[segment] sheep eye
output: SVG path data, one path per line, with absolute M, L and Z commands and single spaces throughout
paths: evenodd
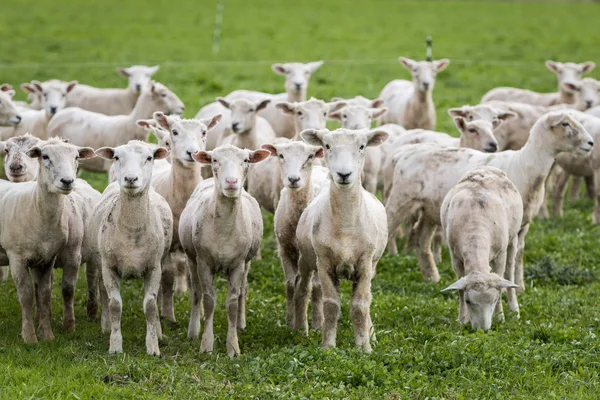
M 302 112 L 300 111 L 298 111 L 297 114 L 298 116 L 302 116 Z
M 313 158 L 315 156 L 312 154 L 310 154 L 308 158 L 309 160 Z
M 362 150 L 364 150 L 365 146 L 366 145 L 361 145 L 359 149 Z
M 476 130 L 472 128 L 470 129 L 469 130 L 470 133 L 474 133 L 474 134 L 478 133 L 477 130 Z
M 9 149 L 7 148 L 5 148 L 5 152 L 8 153 L 9 153 Z
M 347 117 L 346 113 L 345 115 L 344 113 L 342 116 L 343 119 L 346 119 Z
M 467 305 L 471 305 L 471 301 L 468 299 L 467 298 L 466 303 Z
M 566 127 L 570 126 L 569 122 L 564 122 L 563 121 L 562 126 Z
M 330 145 L 326 144 L 325 147 L 328 151 L 330 149 Z
M 281 153 L 279 156 L 280 159 L 284 159 L 284 157 Z
M 114 160 L 117 161 L 119 161 L 119 157 L 118 156 L 114 156 Z
M 164 98 L 168 96 L 167 95 L 166 93 L 162 93 L 161 96 L 162 97 Z
M 79 160 L 80 158 L 81 157 L 77 156 L 76 155 L 75 160 Z
M 255 111 L 252 107 L 249 111 L 250 112 L 254 112 Z
M 327 113 L 325 112 L 323 114 L 326 118 Z
M 152 161 L 152 156 L 149 156 L 147 159 L 148 162 Z
M 244 162 L 247 163 L 249 162 L 249 159 L 245 159 Z
M 42 157 L 43 160 L 49 160 L 49 156 L 47 154 L 43 154 Z
M 177 136 L 178 135 L 178 131 L 177 130 L 173 130 L 172 132 L 174 136 Z

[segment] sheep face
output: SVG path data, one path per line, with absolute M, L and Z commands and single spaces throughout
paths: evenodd
M 152 81 L 150 81 L 149 86 L 150 93 L 151 93 L 159 110 L 165 113 L 179 115 L 183 114 L 185 107 L 182 101 L 178 97 L 177 95 L 170 90 L 163 84 Z
M 362 106 L 353 106 L 351 105 L 329 114 L 329 118 L 331 119 L 340 121 L 342 128 L 353 130 L 368 129 L 370 128 L 373 120 L 378 118 L 389 110 L 386 108 L 369 108 Z
M 492 130 L 502 122 L 496 118 L 494 123 L 482 120 L 477 120 L 469 122 L 461 117 L 455 117 L 454 120 L 456 126 L 461 133 L 461 146 L 470 148 L 485 152 L 494 153 L 498 148 L 498 144 Z
M 292 116 L 299 127 L 300 131 L 308 129 L 324 129 L 326 126 L 328 114 L 337 111 L 346 105 L 346 103 L 341 101 L 330 103 L 326 103 L 323 101 L 312 98 L 305 102 L 299 103 L 281 102 L 276 104 L 276 107 L 283 112 Z
M 231 129 L 233 133 L 240 134 L 248 133 L 255 127 L 257 114 L 261 110 L 265 108 L 270 103 L 269 99 L 258 102 L 253 102 L 246 99 L 238 99 L 230 102 L 222 98 L 218 98 L 216 100 L 231 111 Z
M 0 88 L 0 126 L 13 126 L 18 125 L 21 121 L 21 117 L 16 107 L 12 101 L 15 91 L 11 89 L 10 85 L 2 85 Z
M 402 65 L 411 72 L 413 82 L 417 90 L 424 93 L 433 90 L 437 74 L 446 68 L 449 64 L 449 60 L 446 59 L 430 61 L 424 61 L 418 62 L 404 57 L 400 57 L 399 60 Z
M 129 82 L 128 87 L 131 91 L 139 94 L 146 85 L 150 82 L 151 78 L 158 70 L 160 66 L 154 66 L 150 67 L 146 66 L 135 65 L 128 68 L 118 68 L 117 72 L 123 76 L 127 77 Z
M 600 82 L 591 78 L 587 78 L 575 83 L 567 83 L 563 84 L 563 87 L 576 94 L 577 101 L 576 102 L 578 110 L 586 110 L 595 106 L 600 105 Z
M 28 134 L 12 138 L 4 142 L 0 142 L 0 150 L 3 150 L 5 154 L 4 165 L 4 171 L 9 180 L 13 182 L 21 182 L 32 181 L 36 179 L 38 173 L 39 165 L 36 159 L 31 158 L 27 155 L 27 151 L 43 142 L 41 140 Z
M 594 144 L 593 139 L 580 122 L 579 123 L 567 109 L 566 111 L 556 111 L 548 113 L 541 117 L 533 126 L 532 132 L 543 129 L 549 134 L 547 136 L 550 141 L 555 154 L 562 152 L 570 152 L 585 155 L 591 151 Z
M 39 164 L 38 181 L 45 185 L 49 193 L 69 194 L 74 188 L 78 164 L 78 160 L 91 158 L 95 156 L 93 149 L 85 147 L 79 147 L 63 142 L 61 139 L 54 138 L 34 146 L 27 151 L 27 156 L 38 159 Z
M 287 93 L 301 93 L 307 90 L 311 74 L 323 65 L 323 61 L 318 61 L 305 64 L 301 63 L 272 64 L 272 69 L 274 72 L 285 77 L 285 88 Z
M 269 151 L 273 157 L 277 157 L 279 163 L 281 178 L 284 186 L 294 191 L 304 187 L 311 173 L 314 159 L 323 157 L 323 148 L 319 147 L 315 147 L 299 141 L 295 141 L 290 143 L 276 144 L 266 144 L 261 147 Z
M 567 62 L 569 63 L 561 63 L 548 60 L 545 64 L 548 69 L 556 74 L 559 85 L 560 87 L 565 83 L 575 84 L 581 80 L 583 74 L 592 71 L 595 67 L 595 63 L 591 62 L 581 63 L 582 64 Z
M 224 197 L 235 198 L 240 197 L 250 164 L 259 162 L 267 158 L 271 154 L 265 150 L 260 150 L 252 151 L 235 147 L 230 145 L 226 145 L 209 152 L 201 151 L 192 156 L 199 163 L 211 166 L 213 173 L 215 185 L 215 190 L 219 191 Z
M 167 149 L 142 142 L 136 141 L 130 141 L 129 143 L 115 148 L 105 147 L 101 148 L 96 151 L 97 155 L 105 159 L 113 161 L 115 175 L 123 193 L 132 196 L 140 195 L 146 191 L 150 184 L 152 176 L 152 169 L 154 160 L 158 160 L 167 157 L 169 153 Z
M 42 84 L 36 81 L 32 82 L 33 87 L 35 87 L 36 91 L 41 94 L 43 107 L 47 115 L 51 117 L 61 110 L 65 108 L 67 95 L 76 85 L 78 81 L 64 82 L 56 80 L 51 80 Z
M 344 189 L 350 188 L 356 184 L 360 184 L 360 178 L 364 163 L 365 157 L 366 147 L 381 145 L 388 137 L 388 132 L 377 130 L 370 131 L 366 130 L 358 131 L 353 131 L 341 128 L 331 132 L 327 129 L 319 130 L 306 130 L 301 133 L 302 139 L 315 146 L 322 146 L 325 150 L 324 155 L 326 163 L 329 168 L 331 177 L 336 187 Z
M 481 120 L 490 122 L 494 125 L 494 129 L 498 127 L 501 123 L 518 117 L 515 112 L 501 110 L 485 105 L 480 105 L 472 106 L 466 105 L 459 108 L 452 108 L 448 110 L 448 114 L 453 117 L 462 117 L 468 122 L 476 120 Z

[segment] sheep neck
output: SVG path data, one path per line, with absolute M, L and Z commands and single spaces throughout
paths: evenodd
M 131 113 L 130 113 L 128 117 L 131 125 L 134 129 L 134 135 L 129 140 L 140 140 L 145 141 L 149 134 L 141 127 L 136 124 L 136 121 L 142 119 L 147 119 L 152 117 L 154 111 L 157 111 L 157 107 L 153 99 L 153 94 L 145 92 L 140 94 Z
M 232 232 L 238 224 L 239 214 L 243 211 L 241 206 L 243 193 L 240 193 L 240 197 L 230 197 L 224 196 L 219 186 L 215 184 L 214 195 L 214 217 L 215 221 L 220 221 L 214 226 L 218 226 L 221 232 Z
M 432 94 L 431 90 L 424 92 L 418 90 L 415 86 L 413 94 L 407 105 L 406 115 L 410 115 L 409 121 L 416 121 L 412 124 L 409 123 L 405 128 L 408 129 L 416 129 L 420 128 L 425 129 L 434 129 L 435 123 L 431 124 L 429 120 L 432 112 L 435 116 Z
M 258 144 L 256 143 L 257 137 L 257 126 L 256 121 L 250 130 L 237 134 L 237 147 L 249 149 L 253 150 L 257 148 Z M 235 134 L 237 133 L 232 133 Z
M 300 216 L 310 201 L 312 197 L 312 179 L 310 171 L 309 173 L 304 186 L 297 190 L 293 191 L 288 188 L 290 201 L 292 208 L 297 215 L 297 219 L 299 220 Z
M 127 88 L 126 90 L 125 88 L 125 93 L 127 100 L 130 105 L 132 109 L 134 109 L 141 95 L 140 93 L 134 90 Z
M 62 220 L 63 212 L 62 212 L 65 206 L 66 196 L 62 194 L 48 191 L 47 187 L 48 183 L 38 180 L 38 184 L 36 186 L 34 196 L 34 203 L 39 213 L 43 219 L 42 225 L 50 227 L 58 225 Z M 41 171 L 39 175 L 41 177 Z
M 172 193 L 175 193 L 178 197 L 183 199 L 187 202 L 196 187 L 202 180 L 201 170 L 202 166 L 198 163 L 194 162 L 194 164 L 188 165 L 184 165 L 177 159 L 172 160 L 171 175 L 171 181 Z
M 560 91 L 560 99 L 561 103 L 569 104 L 573 104 L 576 103 L 576 98 L 574 94 L 565 90 L 561 88 Z
M 361 179 L 359 178 L 350 188 L 344 189 L 338 188 L 333 181 L 331 182 L 330 189 L 330 202 L 331 214 L 335 220 L 337 225 L 342 228 L 346 227 L 348 228 L 357 227 L 360 223 L 359 219 L 362 206 L 362 188 Z
M 150 201 L 149 186 L 147 186 L 141 193 L 134 195 L 125 194 L 122 190 L 119 195 L 119 201 L 115 210 L 115 217 L 118 222 L 119 229 L 128 232 L 140 232 L 147 228 L 147 218 L 143 218 L 148 215 L 150 211 Z
M 290 102 L 302 102 L 306 101 L 307 94 L 306 89 L 304 89 L 300 91 L 288 91 L 287 94 L 287 101 Z

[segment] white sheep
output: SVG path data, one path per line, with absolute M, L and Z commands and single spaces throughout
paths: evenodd
M 12 99 L 15 94 L 15 92 L 9 84 L 2 84 L 0 87 L 0 127 L 9 127 L 17 125 L 21 122 L 22 117 L 20 115 L 19 111 L 16 106 Z
M 420 128 L 434 130 L 436 125 L 435 107 L 432 98 L 432 94 L 437 74 L 446 68 L 450 64 L 448 59 L 418 62 L 401 56 L 398 61 L 411 72 L 412 81 L 402 80 L 393 80 L 384 87 L 379 97 L 383 101 L 383 105 L 390 110 L 379 119 L 379 124 L 396 123 L 407 129 L 413 129 Z
M 151 78 L 158 70 L 159 66 L 148 67 L 148 66 L 135 65 L 128 68 L 117 68 L 117 72 L 128 79 L 129 83 L 127 88 L 99 88 L 87 85 L 79 84 L 68 94 L 67 99 L 68 107 L 77 107 L 86 110 L 107 115 L 126 115 L 131 113 L 134 108 L 143 88 L 148 84 Z
M 4 172 L 7 178 L 12 182 L 27 182 L 35 180 L 38 174 L 39 164 L 37 159 L 29 157 L 26 153 L 33 147 L 43 142 L 42 140 L 26 133 L 25 135 L 11 138 L 6 141 L 0 142 L 0 154 L 4 154 Z
M 245 314 L 247 291 L 247 277 L 252 259 L 256 254 L 260 246 L 263 230 L 262 218 L 259 205 L 242 187 L 250 165 L 262 161 L 271 154 L 265 150 L 244 150 L 227 144 L 209 152 L 200 152 L 193 155 L 194 159 L 202 164 L 211 165 L 214 178 L 201 182 L 192 195 L 181 215 L 179 229 L 180 240 L 187 256 L 191 279 L 192 310 L 188 331 L 188 339 L 196 339 L 200 334 L 200 303 L 204 308 L 205 325 L 200 348 L 200 352 L 212 352 L 214 345 L 213 322 L 216 299 L 214 288 L 214 275 L 218 273 L 226 275 L 228 279 L 227 307 L 228 331 L 226 344 L 228 357 L 233 357 L 240 354 L 237 329 L 244 329 L 246 325 Z
M 482 329 L 486 334 L 491 327 L 493 316 L 503 319 L 501 291 L 506 288 L 510 309 L 518 314 L 519 310 L 515 290 L 517 286 L 512 281 L 514 274 L 514 265 L 518 244 L 518 233 L 521 227 L 523 212 L 522 200 L 518 190 L 508 178 L 505 172 L 494 167 L 486 166 L 475 168 L 465 173 L 456 185 L 446 195 L 441 207 L 441 223 L 447 239 L 452 261 L 452 265 L 458 280 L 443 291 L 459 290 L 459 322 L 466 324 L 470 322 L 474 330 Z
M 431 238 L 440 222 L 440 207 L 444 197 L 466 171 L 475 167 L 487 165 L 498 167 L 504 171 L 520 192 L 524 206 L 523 225 L 519 233 L 519 245 L 517 258 L 515 283 L 523 289 L 523 260 L 524 240 L 533 217 L 537 212 L 544 198 L 544 183 L 558 153 L 565 151 L 585 154 L 591 150 L 594 142 L 583 126 L 570 115 L 568 111 L 556 111 L 544 115 L 533 127 L 527 143 L 521 150 L 487 154 L 470 149 L 458 148 L 446 148 L 433 144 L 408 145 L 397 151 L 393 182 L 394 188 L 386 202 L 389 233 L 394 234 L 399 225 L 418 213 L 422 215 L 418 230 L 414 234 L 417 239 L 417 256 L 424 279 L 438 282 L 440 278 L 431 251 Z
M 574 84 L 578 82 L 582 79 L 582 75 L 591 71 L 595 68 L 595 62 L 587 62 L 579 64 L 570 62 L 563 63 L 547 60 L 545 64 L 548 69 L 556 74 L 558 84 L 559 92 L 555 93 L 540 93 L 525 89 L 506 87 L 500 87 L 492 89 L 484 95 L 481 101 L 483 103 L 494 100 L 503 101 L 511 101 L 535 105 L 548 106 L 564 103 L 569 104 L 575 103 L 576 99 L 573 93 L 565 83 Z
M 63 298 L 64 302 L 63 329 L 71 332 L 76 327 L 73 306 L 74 287 L 81 261 L 81 248 L 83 237 L 83 220 L 75 200 L 67 195 L 71 194 L 76 185 L 77 160 L 94 157 L 93 149 L 77 147 L 57 139 L 52 139 L 31 148 L 26 154 L 30 157 L 38 159 L 39 165 L 38 181 L 33 182 L 17 183 L 0 181 L 0 265 L 10 265 L 12 276 L 16 286 L 22 313 L 22 337 L 26 343 L 37 343 L 32 312 L 34 297 L 34 282 L 37 307 L 38 332 L 42 340 L 50 340 L 54 339 L 51 327 L 51 285 L 54 266 L 63 267 Z
M 20 86 L 23 91 L 27 94 L 27 101 L 15 101 L 15 105 L 16 105 L 20 108 L 24 108 L 28 109 L 39 110 L 43 108 L 43 98 L 42 94 L 37 90 L 33 84 L 34 81 L 28 83 L 22 83 Z
M 299 141 L 288 141 L 263 145 L 263 149 L 268 150 L 271 154 L 270 160 L 275 160 L 279 170 L 278 181 L 282 183 L 281 198 L 277 205 L 274 218 L 274 229 L 277 242 L 278 252 L 283 270 L 286 296 L 286 321 L 293 330 L 295 321 L 294 314 L 294 296 L 298 271 L 298 264 L 299 252 L 296 235 L 297 226 L 301 215 L 308 204 L 325 183 L 328 183 L 328 172 L 326 168 L 319 166 L 313 166 L 315 159 L 323 157 L 323 148 L 315 147 Z M 322 304 L 316 304 L 321 300 L 320 287 L 317 274 L 313 279 L 313 304 L 312 325 L 314 329 L 320 329 L 322 324 Z
M 97 148 L 104 146 L 115 147 L 125 144 L 132 140 L 146 140 L 148 134 L 144 128 L 136 124 L 137 120 L 150 118 L 155 111 L 161 111 L 166 113 L 183 114 L 184 106 L 180 99 L 164 85 L 151 81 L 143 90 L 133 111 L 128 115 L 109 116 L 73 107 L 62 110 L 53 118 L 48 126 L 48 133 L 52 136 L 57 136 L 67 139 L 72 143 Z M 93 171 L 108 171 L 111 165 L 109 161 L 101 159 L 95 159 L 81 165 L 82 168 Z
M 296 135 L 292 118 L 288 115 L 281 114 L 275 107 L 277 103 L 282 101 L 293 102 L 304 102 L 307 98 L 307 90 L 311 74 L 323 65 L 323 61 L 318 61 L 307 63 L 296 63 L 272 64 L 272 70 L 276 73 L 285 77 L 285 93 L 275 94 L 244 90 L 237 90 L 227 95 L 226 98 L 229 102 L 236 99 L 244 98 L 255 102 L 259 102 L 267 99 L 271 100 L 271 104 L 258 114 L 267 120 L 272 126 L 278 137 L 284 137 L 291 138 Z
M 350 313 L 353 322 L 356 345 L 365 352 L 371 352 L 370 338 L 374 331 L 370 315 L 371 293 L 371 281 L 375 275 L 377 263 L 384 251 L 387 238 L 387 224 L 384 207 L 375 196 L 362 188 L 360 178 L 367 147 L 380 145 L 389 137 L 385 131 L 353 131 L 339 129 L 332 132 L 325 130 L 304 130 L 301 135 L 307 143 L 325 148 L 325 160 L 330 172 L 332 183 L 326 187 L 309 203 L 298 222 L 297 237 L 300 256 L 298 264 L 299 278 L 295 293 L 295 327 L 306 334 L 308 328 L 306 320 L 307 298 L 315 270 L 321 282 L 323 301 L 322 347 L 327 348 L 336 347 L 336 330 L 340 311 L 339 288 L 339 278 L 351 279 L 353 286 Z
M 104 332 L 110 331 L 110 353 L 123 353 L 121 326 L 122 302 L 120 292 L 120 280 L 130 278 L 144 278 L 144 296 L 143 307 L 146 318 L 146 350 L 149 355 L 160 355 L 159 344 L 162 334 L 158 312 L 157 300 L 161 276 L 161 262 L 168 253 L 171 245 L 173 223 L 171 211 L 168 204 L 151 186 L 153 160 L 165 158 L 169 152 L 164 148 L 137 141 L 132 141 L 116 148 L 104 147 L 96 150 L 96 154 L 116 164 L 117 181 L 107 187 L 93 212 L 87 225 L 86 240 L 93 248 L 93 257 L 100 260 L 102 281 L 101 289 L 102 311 L 101 325 Z
M 310 129 L 323 129 L 326 125 L 328 115 L 337 111 L 347 104 L 343 101 L 338 101 L 329 103 L 313 98 L 307 101 L 294 103 L 283 101 L 276 104 L 275 107 L 281 112 L 290 116 L 294 129 L 295 134 L 292 136 L 293 140 L 301 140 L 300 134 L 303 130 Z

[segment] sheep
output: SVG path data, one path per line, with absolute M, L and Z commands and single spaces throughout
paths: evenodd
M 510 309 L 519 315 L 519 309 L 515 290 L 518 286 L 513 283 L 514 265 L 518 244 L 518 233 L 521 227 L 523 212 L 523 203 L 518 190 L 503 171 L 494 167 L 484 166 L 468 170 L 445 197 L 441 207 L 441 222 L 449 245 L 453 268 L 457 276 L 458 280 L 441 292 L 459 290 L 459 322 L 463 324 L 471 323 L 473 330 L 482 329 L 486 334 L 491 327 L 493 315 L 503 319 L 501 292 L 506 288 Z
M 81 84 L 68 94 L 67 99 L 68 107 L 75 107 L 94 112 L 107 115 L 127 115 L 132 112 L 141 93 L 143 88 L 148 84 L 152 76 L 158 71 L 159 66 L 148 67 L 148 66 L 135 65 L 128 68 L 117 68 L 117 73 L 129 79 L 129 84 L 127 88 L 99 88 Z
M 200 302 L 204 307 L 205 325 L 200 348 L 201 353 L 212 352 L 214 345 L 213 322 L 216 299 L 214 291 L 214 275 L 220 272 L 228 277 L 227 310 L 228 319 L 227 353 L 230 358 L 240 354 L 237 329 L 244 329 L 246 325 L 245 310 L 247 291 L 247 278 L 252 258 L 256 255 L 261 242 L 263 230 L 262 218 L 259 205 L 242 187 L 250 165 L 262 161 L 271 154 L 265 150 L 245 150 L 227 144 L 209 152 L 200 152 L 193 155 L 194 159 L 202 164 L 211 165 L 214 178 L 203 181 L 198 185 L 181 215 L 179 229 L 180 241 L 187 256 L 191 279 L 192 310 L 188 330 L 188 339 L 194 339 L 199 336 L 200 326 Z
M 173 222 L 171 211 L 167 202 L 151 187 L 152 167 L 154 159 L 164 159 L 169 151 L 164 148 L 137 141 L 131 141 L 116 148 L 104 147 L 96 150 L 96 154 L 116 164 L 117 181 L 108 186 L 93 211 L 87 225 L 86 242 L 93 248 L 93 257 L 100 261 L 102 282 L 101 288 L 102 310 L 101 323 L 103 332 L 111 331 L 109 353 L 123 353 L 121 326 L 122 301 L 120 294 L 120 280 L 130 278 L 144 278 L 144 296 L 143 307 L 146 318 L 146 350 L 149 355 L 160 355 L 159 343 L 162 333 L 158 312 L 157 299 L 161 276 L 161 263 L 169 251 L 171 245 Z
M 384 104 L 383 100 L 377 98 L 377 99 L 372 100 L 360 95 L 358 95 L 353 98 L 346 99 L 339 97 L 333 97 L 330 102 L 337 102 L 341 101 L 346 103 L 347 106 L 361 106 L 367 108 L 380 108 Z
M 12 98 L 15 94 L 15 92 L 9 84 L 2 84 L 0 87 L 0 127 L 9 127 L 18 125 L 21 121 L 22 117 L 20 115 L 19 111 L 13 102 Z
M 33 84 L 33 83 L 37 81 L 33 81 L 29 83 L 22 83 L 20 86 L 23 91 L 27 94 L 27 102 L 23 101 L 15 101 L 15 105 L 21 108 L 39 110 L 43 108 L 43 97 L 42 93 L 37 90 Z
M 594 143 L 591 137 L 582 125 L 571 116 L 568 111 L 555 111 L 544 115 L 533 127 L 527 143 L 520 151 L 507 151 L 496 154 L 485 154 L 474 150 L 461 148 L 446 148 L 428 144 L 408 145 L 397 152 L 393 181 L 394 188 L 386 202 L 386 209 L 388 221 L 388 231 L 393 234 L 401 223 L 417 213 L 422 215 L 418 230 L 414 236 L 417 240 L 417 256 L 424 279 L 438 282 L 440 278 L 430 249 L 432 236 L 440 222 L 440 207 L 444 197 L 455 184 L 463 173 L 474 167 L 488 165 L 497 167 L 503 170 L 518 189 L 523 200 L 523 222 L 519 235 L 515 283 L 523 289 L 523 258 L 524 242 L 531 220 L 541 205 L 544 195 L 544 182 L 554 162 L 556 155 L 563 151 L 584 154 L 590 151 Z
M 182 256 L 173 253 L 180 252 L 181 248 L 178 233 L 180 216 L 189 198 L 198 184 L 202 180 L 200 164 L 196 163 L 192 156 L 196 153 L 204 150 L 204 144 L 208 131 L 218 124 L 222 116 L 218 114 L 209 119 L 201 120 L 180 119 L 166 116 L 160 112 L 154 112 L 154 118 L 157 122 L 167 133 L 166 141 L 168 141 L 172 161 L 169 169 L 164 169 L 153 175 L 151 183 L 154 190 L 166 200 L 173 214 L 173 237 L 169 254 L 162 266 L 161 291 L 161 307 L 163 315 L 170 321 L 176 321 L 173 306 L 173 294 L 174 280 L 177 273 L 177 268 L 185 267 L 185 259 L 178 263 Z
M 282 101 L 274 106 L 282 112 L 290 116 L 293 123 L 295 134 L 291 136 L 293 140 L 300 140 L 300 134 L 303 130 L 310 129 L 323 129 L 326 125 L 328 114 L 333 113 L 347 105 L 344 101 L 338 101 L 330 103 L 325 103 L 324 101 L 313 98 L 307 101 L 294 103 Z
M 41 143 L 43 141 L 26 133 L 25 135 L 11 138 L 6 141 L 0 142 L 0 154 L 5 154 L 4 163 L 4 172 L 10 182 L 27 182 L 35 180 L 38 174 L 39 164 L 38 159 L 27 157 L 27 152 L 33 147 Z
M 151 81 L 143 90 L 131 114 L 127 115 L 108 116 L 74 107 L 68 108 L 57 113 L 51 121 L 48 127 L 48 135 L 57 136 L 68 139 L 72 143 L 97 148 L 104 146 L 114 147 L 125 144 L 131 140 L 146 140 L 148 134 L 143 127 L 137 125 L 136 121 L 140 119 L 146 119 L 152 116 L 153 112 L 158 111 L 176 114 L 183 114 L 184 106 L 180 99 L 164 85 Z M 86 170 L 103 172 L 108 171 L 111 165 L 109 161 L 102 159 L 96 159 L 86 163 L 82 163 L 81 167 Z
M 376 130 L 351 131 L 344 129 L 338 129 L 332 132 L 325 130 L 306 130 L 301 133 L 302 139 L 314 146 L 323 147 L 332 183 L 321 191 L 309 204 L 301 215 L 296 232 L 300 256 L 298 264 L 299 277 L 294 296 L 296 328 L 307 334 L 308 327 L 306 321 L 307 298 L 313 273 L 317 272 L 322 287 L 323 311 L 322 346 L 327 349 L 336 346 L 336 329 L 340 311 L 339 288 L 339 278 L 351 279 L 353 286 L 350 313 L 352 318 L 356 345 L 365 352 L 371 352 L 370 337 L 374 332 L 370 315 L 371 291 L 371 281 L 375 274 L 377 263 L 384 251 L 387 238 L 387 223 L 384 207 L 375 196 L 362 188 L 360 178 L 365 156 L 365 147 L 381 145 L 388 137 L 387 132 Z
M 540 93 L 525 89 L 502 87 L 495 88 L 486 93 L 483 97 L 481 101 L 483 103 L 494 100 L 505 101 L 511 101 L 535 105 L 546 106 L 550 106 L 563 103 L 568 104 L 575 103 L 576 99 L 573 93 L 568 87 L 563 84 L 567 83 L 574 84 L 580 81 L 583 74 L 592 71 L 595 67 L 595 62 L 587 62 L 579 64 L 570 62 L 563 63 L 547 60 L 545 64 L 550 71 L 555 73 L 558 81 L 559 93 Z
M 94 156 L 93 149 L 74 146 L 57 139 L 52 139 L 31 148 L 26 154 L 30 157 L 38 159 L 39 166 L 38 180 L 34 182 L 16 183 L 0 180 L 0 265 L 10 265 L 12 276 L 16 286 L 22 313 L 22 337 L 26 343 L 37 343 L 32 312 L 34 293 L 30 271 L 32 272 L 35 284 L 35 296 L 37 307 L 38 333 L 43 341 L 55 339 L 51 327 L 51 281 L 54 266 L 63 267 L 63 295 L 64 303 L 63 330 L 74 331 L 73 294 L 81 259 L 81 246 L 83 238 L 83 221 L 75 202 L 68 194 L 72 193 L 76 185 L 75 179 L 78 159 L 86 159 Z
M 20 123 L 14 127 L 8 128 L 9 127 L 0 128 L 0 139 L 5 140 L 11 137 L 20 136 L 29 133 L 42 139 L 46 139 L 52 136 L 47 134 L 48 125 L 50 121 L 57 113 L 65 108 L 67 95 L 77 84 L 76 80 L 68 83 L 56 80 L 51 80 L 42 84 L 33 80 L 32 85 L 36 91 L 41 94 L 43 101 L 43 108 L 39 110 L 27 109 L 21 109 L 20 113 L 21 119 Z
M 383 105 L 390 110 L 379 119 L 379 124 L 396 123 L 407 129 L 414 129 L 419 128 L 433 130 L 436 125 L 435 107 L 432 98 L 432 94 L 437 74 L 446 68 L 450 64 L 448 59 L 418 62 L 401 56 L 398 61 L 411 72 L 412 81 L 402 80 L 393 80 L 386 85 L 379 96 L 383 101 Z
M 303 142 L 296 141 L 288 142 L 265 144 L 263 148 L 271 153 L 269 160 L 274 160 L 279 166 L 278 182 L 282 182 L 281 199 L 277 204 L 274 220 L 274 228 L 279 256 L 283 270 L 286 292 L 286 321 L 294 330 L 294 298 L 299 252 L 296 237 L 296 230 L 300 216 L 310 201 L 327 181 L 328 172 L 326 168 L 319 166 L 313 166 L 314 159 L 323 158 L 323 148 L 311 146 Z M 313 320 L 312 327 L 319 330 L 322 322 L 322 305 L 314 304 L 322 299 L 319 292 L 321 284 L 316 275 L 313 279 Z
M 323 61 L 317 61 L 304 64 L 300 63 L 272 64 L 272 69 L 274 72 L 285 77 L 285 85 L 286 93 L 274 94 L 243 90 L 237 90 L 227 95 L 226 99 L 230 101 L 241 98 L 245 98 L 252 101 L 256 102 L 268 99 L 271 100 L 270 105 L 261 111 L 259 115 L 267 120 L 272 126 L 278 137 L 293 138 L 297 133 L 294 128 L 294 124 L 292 118 L 288 115 L 281 114 L 275 107 L 277 103 L 282 101 L 293 102 L 305 102 L 307 97 L 306 94 L 311 74 L 323 65 Z

